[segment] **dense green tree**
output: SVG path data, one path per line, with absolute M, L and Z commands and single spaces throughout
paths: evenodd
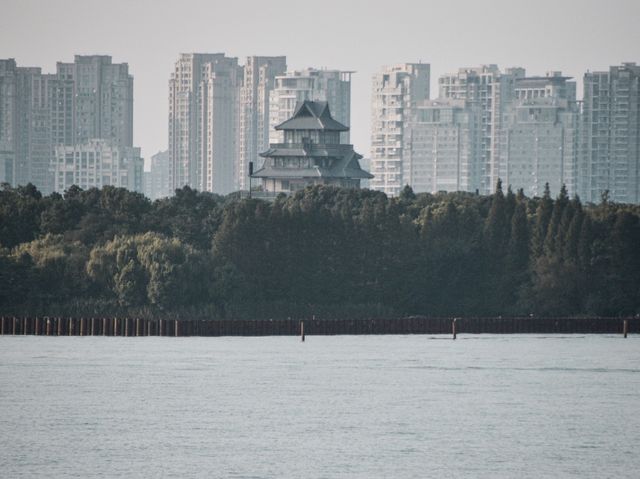
M 543 252 L 546 237 L 547 237 L 549 223 L 555 206 L 550 194 L 549 184 L 546 182 L 543 197 L 539 202 L 535 214 L 534 225 L 532 239 L 532 250 L 535 257 L 540 256 Z
M 40 216 L 44 206 L 41 193 L 31 184 L 12 188 L 5 182 L 0 188 L 0 247 L 11 248 L 21 243 L 35 239 L 40 232 Z
M 209 250 L 213 236 L 216 232 L 222 220 L 222 206 L 225 200 L 221 196 L 206 192 L 199 192 L 186 186 L 181 189 L 177 189 L 173 197 L 161 199 L 154 202 L 146 220 L 149 230 L 158 232 L 170 237 L 176 237 L 184 242 L 202 250 Z
M 407 186 L 396 199 L 379 192 L 315 186 L 269 202 L 217 196 L 182 187 L 173 197 L 151 203 L 142 195 L 111 187 L 85 190 L 73 186 L 64 193 L 44 197 L 31 185 L 18 188 L 3 187 L 0 193 L 0 306 L 3 314 L 133 314 L 199 317 L 258 318 L 317 315 L 340 316 L 563 314 L 626 315 L 640 313 L 640 207 L 613 203 L 605 197 L 600 204 L 583 206 L 578 198 L 569 199 L 565 187 L 554 201 L 547 186 L 542 198 L 525 198 L 523 191 L 503 193 L 501 181 L 492 196 L 463 193 L 416 194 Z
M 46 235 L 36 240 L 21 244 L 14 249 L 11 256 L 29 278 L 28 299 L 35 303 L 58 302 L 68 301 L 86 294 L 88 287 L 87 275 L 85 273 L 85 264 L 88 258 L 88 250 L 82 243 L 66 241 L 62 235 Z
M 571 219 L 572 211 L 565 185 L 563 184 L 560 192 L 552 207 L 552 211 L 543 245 L 544 253 L 548 255 L 553 255 L 556 251 L 556 246 L 558 243 L 562 243 L 562 235 L 563 231 L 561 231 L 563 217 L 567 218 L 566 223 L 567 227 Z
M 95 247 L 91 252 L 87 267 L 88 275 L 104 289 L 110 291 L 122 306 L 136 306 L 151 305 L 164 309 L 188 304 L 205 303 L 214 299 L 214 280 L 215 274 L 212 262 L 206 253 L 198 251 L 175 238 L 169 239 L 154 233 L 147 233 L 143 235 L 131 236 L 119 236 L 102 246 Z
M 511 221 L 511 227 L 508 248 L 506 257 L 505 280 L 504 286 L 505 304 L 508 309 L 512 311 L 517 311 L 517 303 L 522 290 L 528 279 L 530 255 L 529 248 L 529 228 L 524 197 L 519 197 L 517 201 Z

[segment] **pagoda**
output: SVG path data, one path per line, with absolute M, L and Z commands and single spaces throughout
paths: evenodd
M 328 185 L 346 188 L 360 188 L 360 179 L 370 179 L 374 176 L 360 168 L 359 160 L 363 157 L 354 151 L 352 144 L 341 144 L 339 133 L 349 131 L 348 127 L 333 119 L 327 102 L 319 101 L 304 101 L 298 103 L 292 117 L 274 128 L 284 132 L 284 143 L 271 144 L 268 150 L 259 155 L 265 159 L 263 166 L 252 174 L 251 178 L 261 179 L 263 191 L 270 193 L 291 193 L 311 185 Z

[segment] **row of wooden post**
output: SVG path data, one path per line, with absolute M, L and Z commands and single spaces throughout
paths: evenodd
M 627 338 L 628 334 L 628 329 L 629 323 L 628 319 L 624 319 L 623 322 L 623 334 L 624 338 Z M 456 326 L 457 318 L 452 319 L 452 334 L 453 340 L 455 340 L 457 336 Z M 303 337 L 303 342 L 304 340 L 304 335 Z
M 0 335 L 93 336 L 221 336 L 232 335 L 289 335 L 298 333 L 305 342 L 305 321 L 285 320 L 227 321 L 207 321 L 155 320 L 136 318 L 84 318 L 38 317 L 34 318 L 0 317 Z M 318 320 L 311 318 L 309 331 L 316 335 L 337 334 L 407 334 L 416 333 L 437 334 L 445 332 L 446 324 L 436 317 L 435 331 L 427 319 L 420 319 L 417 331 L 410 322 L 403 327 L 404 320 L 398 320 L 398 324 L 394 324 L 394 320 Z M 455 318 L 450 320 L 450 331 L 454 340 L 461 331 L 473 334 L 492 331 L 486 330 L 485 321 L 494 321 L 490 319 L 464 320 Z M 607 322 L 604 329 L 597 325 L 597 319 L 585 321 L 595 321 L 587 324 L 588 330 L 572 331 L 565 319 L 556 320 L 550 331 L 563 333 L 580 332 L 610 333 L 616 324 L 606 317 Z M 540 332 L 528 327 L 524 330 L 522 326 L 516 331 L 512 318 L 496 318 L 495 321 L 505 321 L 507 328 L 497 332 Z M 622 322 L 622 332 L 625 339 L 630 331 L 630 320 L 625 318 Z M 532 325 L 536 319 L 523 319 Z M 637 332 L 640 320 L 634 319 Z
M 181 336 L 180 320 L 145 320 L 141 318 L 90 318 L 38 317 L 34 318 L 2 317 L 0 321 L 0 335 L 18 335 L 72 336 Z

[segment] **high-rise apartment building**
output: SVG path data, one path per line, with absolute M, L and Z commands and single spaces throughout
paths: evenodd
M 500 176 L 500 133 L 505 110 L 515 97 L 515 86 L 516 80 L 525 76 L 525 70 L 521 68 L 508 69 L 503 74 L 496 65 L 483 65 L 476 68 L 462 68 L 456 73 L 442 76 L 439 80 L 439 99 L 459 99 L 474 103 L 481 109 L 481 165 L 480 192 L 484 194 L 492 193 Z
M 499 133 L 501 139 L 499 169 L 498 173 L 504 184 L 511 186 L 514 190 L 522 188 L 527 196 L 543 196 L 545 185 L 549 184 L 552 195 L 557 195 L 564 184 L 570 194 L 576 193 L 578 153 L 578 108 L 575 100 L 576 90 L 575 83 L 558 72 L 550 72 L 546 76 L 517 78 L 515 85 L 515 97 L 505 109 L 501 129 Z
M 584 87 L 583 110 L 581 125 L 581 156 L 579 168 L 578 189 L 583 200 L 591 202 L 599 202 L 603 193 L 608 192 L 610 200 L 618 202 L 640 203 L 640 67 L 634 63 L 625 63 L 620 66 L 611 66 L 608 72 L 593 72 L 584 74 Z
M 564 99 L 570 102 L 576 102 L 576 81 L 570 81 L 570 77 L 564 76 L 558 71 L 549 71 L 545 76 L 519 77 L 516 79 L 514 87 L 515 95 L 515 100 L 524 100 L 542 98 L 551 98 Z
M 50 165 L 52 150 L 49 92 L 50 86 L 54 81 L 51 75 L 43 75 L 40 68 L 30 67 L 18 67 L 14 59 L 0 60 L 0 164 L 0 180 L 16 185 L 23 185 L 31 182 L 46 194 L 51 191 Z
M 100 188 L 107 185 L 126 188 L 133 191 L 142 192 L 143 172 L 143 161 L 141 157 L 139 148 L 120 146 L 114 144 L 108 140 L 99 139 L 90 140 L 71 146 L 60 145 L 55 147 L 55 156 L 52 164 L 54 176 L 54 191 L 63 192 L 71 186 L 76 185 L 83 189 L 95 187 Z
M 174 193 L 171 183 L 170 168 L 170 156 L 168 151 L 163 151 L 151 156 L 150 160 L 150 171 L 144 173 L 144 192 L 147 197 L 154 200 L 170 196 Z
M 0 60 L 0 159 L 3 163 L 5 179 L 14 184 L 34 183 L 44 193 L 50 193 L 54 188 L 52 172 L 55 147 L 59 145 L 73 146 L 95 139 L 104 139 L 117 146 L 131 147 L 133 142 L 133 78 L 128 72 L 128 64 L 112 64 L 110 56 L 76 56 L 73 63 L 58 63 L 56 74 L 42 74 L 41 69 L 33 67 L 17 67 L 14 59 Z
M 15 184 L 16 159 L 19 140 L 19 134 L 20 130 L 19 126 L 18 97 L 18 85 L 20 82 L 18 78 L 18 70 L 14 59 L 7 59 L 5 60 L 0 60 L 0 181 Z
M 269 128 L 270 94 L 274 88 L 276 76 L 282 76 L 286 71 L 286 56 L 249 56 L 244 67 L 244 81 L 240 93 L 240 124 L 238 148 L 238 162 L 235 181 L 237 189 L 244 190 L 248 189 L 249 162 L 254 162 L 256 168 L 259 158 L 259 154 L 267 149 L 269 145 Z
M 480 112 L 478 108 L 467 104 L 465 100 L 437 100 L 428 101 L 413 107 L 411 117 L 404 125 L 402 169 L 402 176 L 404 183 L 409 184 L 415 192 L 466 191 L 472 192 L 479 188 L 480 174 Z
M 71 81 L 73 89 L 73 102 L 66 105 L 71 104 L 73 109 L 73 123 L 71 144 L 79 144 L 94 139 L 107 140 L 116 146 L 132 147 L 133 143 L 133 78 L 128 71 L 128 63 L 113 64 L 110 56 L 96 55 L 86 56 L 76 55 L 73 63 L 58 63 L 56 76 L 62 81 Z
M 202 190 L 225 194 L 234 190 L 234 179 L 237 162 L 239 119 L 239 105 L 238 98 L 242 81 L 242 67 L 238 66 L 237 58 L 230 58 L 221 53 L 217 54 L 193 54 L 182 54 L 176 64 L 169 83 L 169 149 L 171 168 L 172 188 L 180 188 L 186 185 Z
M 391 83 L 387 90 L 379 86 L 381 82 L 393 80 L 391 76 L 378 76 L 374 94 L 379 106 L 374 111 L 374 151 L 385 151 L 386 164 L 384 168 L 373 166 L 373 173 L 377 175 L 373 183 L 382 182 L 381 168 L 387 177 L 384 181 L 396 180 L 395 195 L 403 184 L 408 184 L 416 191 L 478 191 L 487 195 L 493 191 L 499 178 L 515 189 L 522 188 L 531 196 L 542 195 L 546 182 L 556 194 L 564 183 L 571 193 L 576 191 L 578 150 L 577 134 L 578 110 L 575 98 L 577 85 L 558 71 L 539 77 L 526 77 L 524 69 L 514 68 L 501 72 L 495 64 L 476 68 L 465 68 L 439 79 L 439 100 L 402 104 L 401 90 L 395 87 L 399 82 Z M 379 123 L 386 115 L 387 125 Z M 386 133 L 376 138 L 375 132 Z
M 410 120 L 415 106 L 430 98 L 430 64 L 408 63 L 384 67 L 382 71 L 373 77 L 372 106 L 372 135 L 371 166 L 374 177 L 370 183 L 370 188 L 382 191 L 391 196 L 398 195 L 405 184 L 409 184 L 409 179 L 403 177 L 403 168 L 404 150 L 406 139 L 404 135 L 406 123 Z
M 547 183 L 553 196 L 557 195 L 564 184 L 570 194 L 576 193 L 576 182 L 578 151 L 578 118 L 576 108 L 566 100 L 551 97 L 547 98 L 524 99 L 514 104 L 508 113 L 502 133 L 503 143 L 501 150 L 501 172 L 500 176 L 505 184 L 511 186 L 514 190 L 522 188 L 527 196 L 542 196 Z
M 269 142 L 275 144 L 283 142 L 283 131 L 274 130 L 276 126 L 287 120 L 294 114 L 296 106 L 299 102 L 306 100 L 313 101 L 324 101 L 328 102 L 333 118 L 348 127 L 350 123 L 351 79 L 352 72 L 348 71 L 328 70 L 308 68 L 303 70 L 291 71 L 275 77 L 275 87 L 270 93 L 269 134 Z M 349 143 L 349 130 L 341 133 L 341 143 Z
M 239 95 L 242 82 L 242 67 L 238 67 L 237 58 L 226 58 L 210 63 L 206 63 L 203 67 L 204 78 L 200 90 L 202 129 L 200 135 L 200 147 L 201 157 L 198 186 L 200 190 L 224 194 L 230 193 L 236 189 L 235 184 L 238 150 L 239 116 Z

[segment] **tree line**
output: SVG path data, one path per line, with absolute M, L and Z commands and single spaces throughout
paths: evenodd
M 63 194 L 41 195 L 33 185 L 0 188 L 0 314 L 97 316 L 116 315 L 159 317 L 258 319 L 292 317 L 386 317 L 411 315 L 454 316 L 543 315 L 631 315 L 640 313 L 640 206 L 611 203 L 604 194 L 601 204 L 584 206 L 577 197 L 569 198 L 564 187 L 556 199 L 546 191 L 542 198 L 528 198 L 521 192 L 504 191 L 500 182 L 492 196 L 465 193 L 416 194 L 407 186 L 396 199 L 375 191 L 314 186 L 271 202 L 199 192 L 187 187 L 177 190 L 174 197 L 151 202 L 141 194 L 113 187 L 85 190 L 73 187 Z

